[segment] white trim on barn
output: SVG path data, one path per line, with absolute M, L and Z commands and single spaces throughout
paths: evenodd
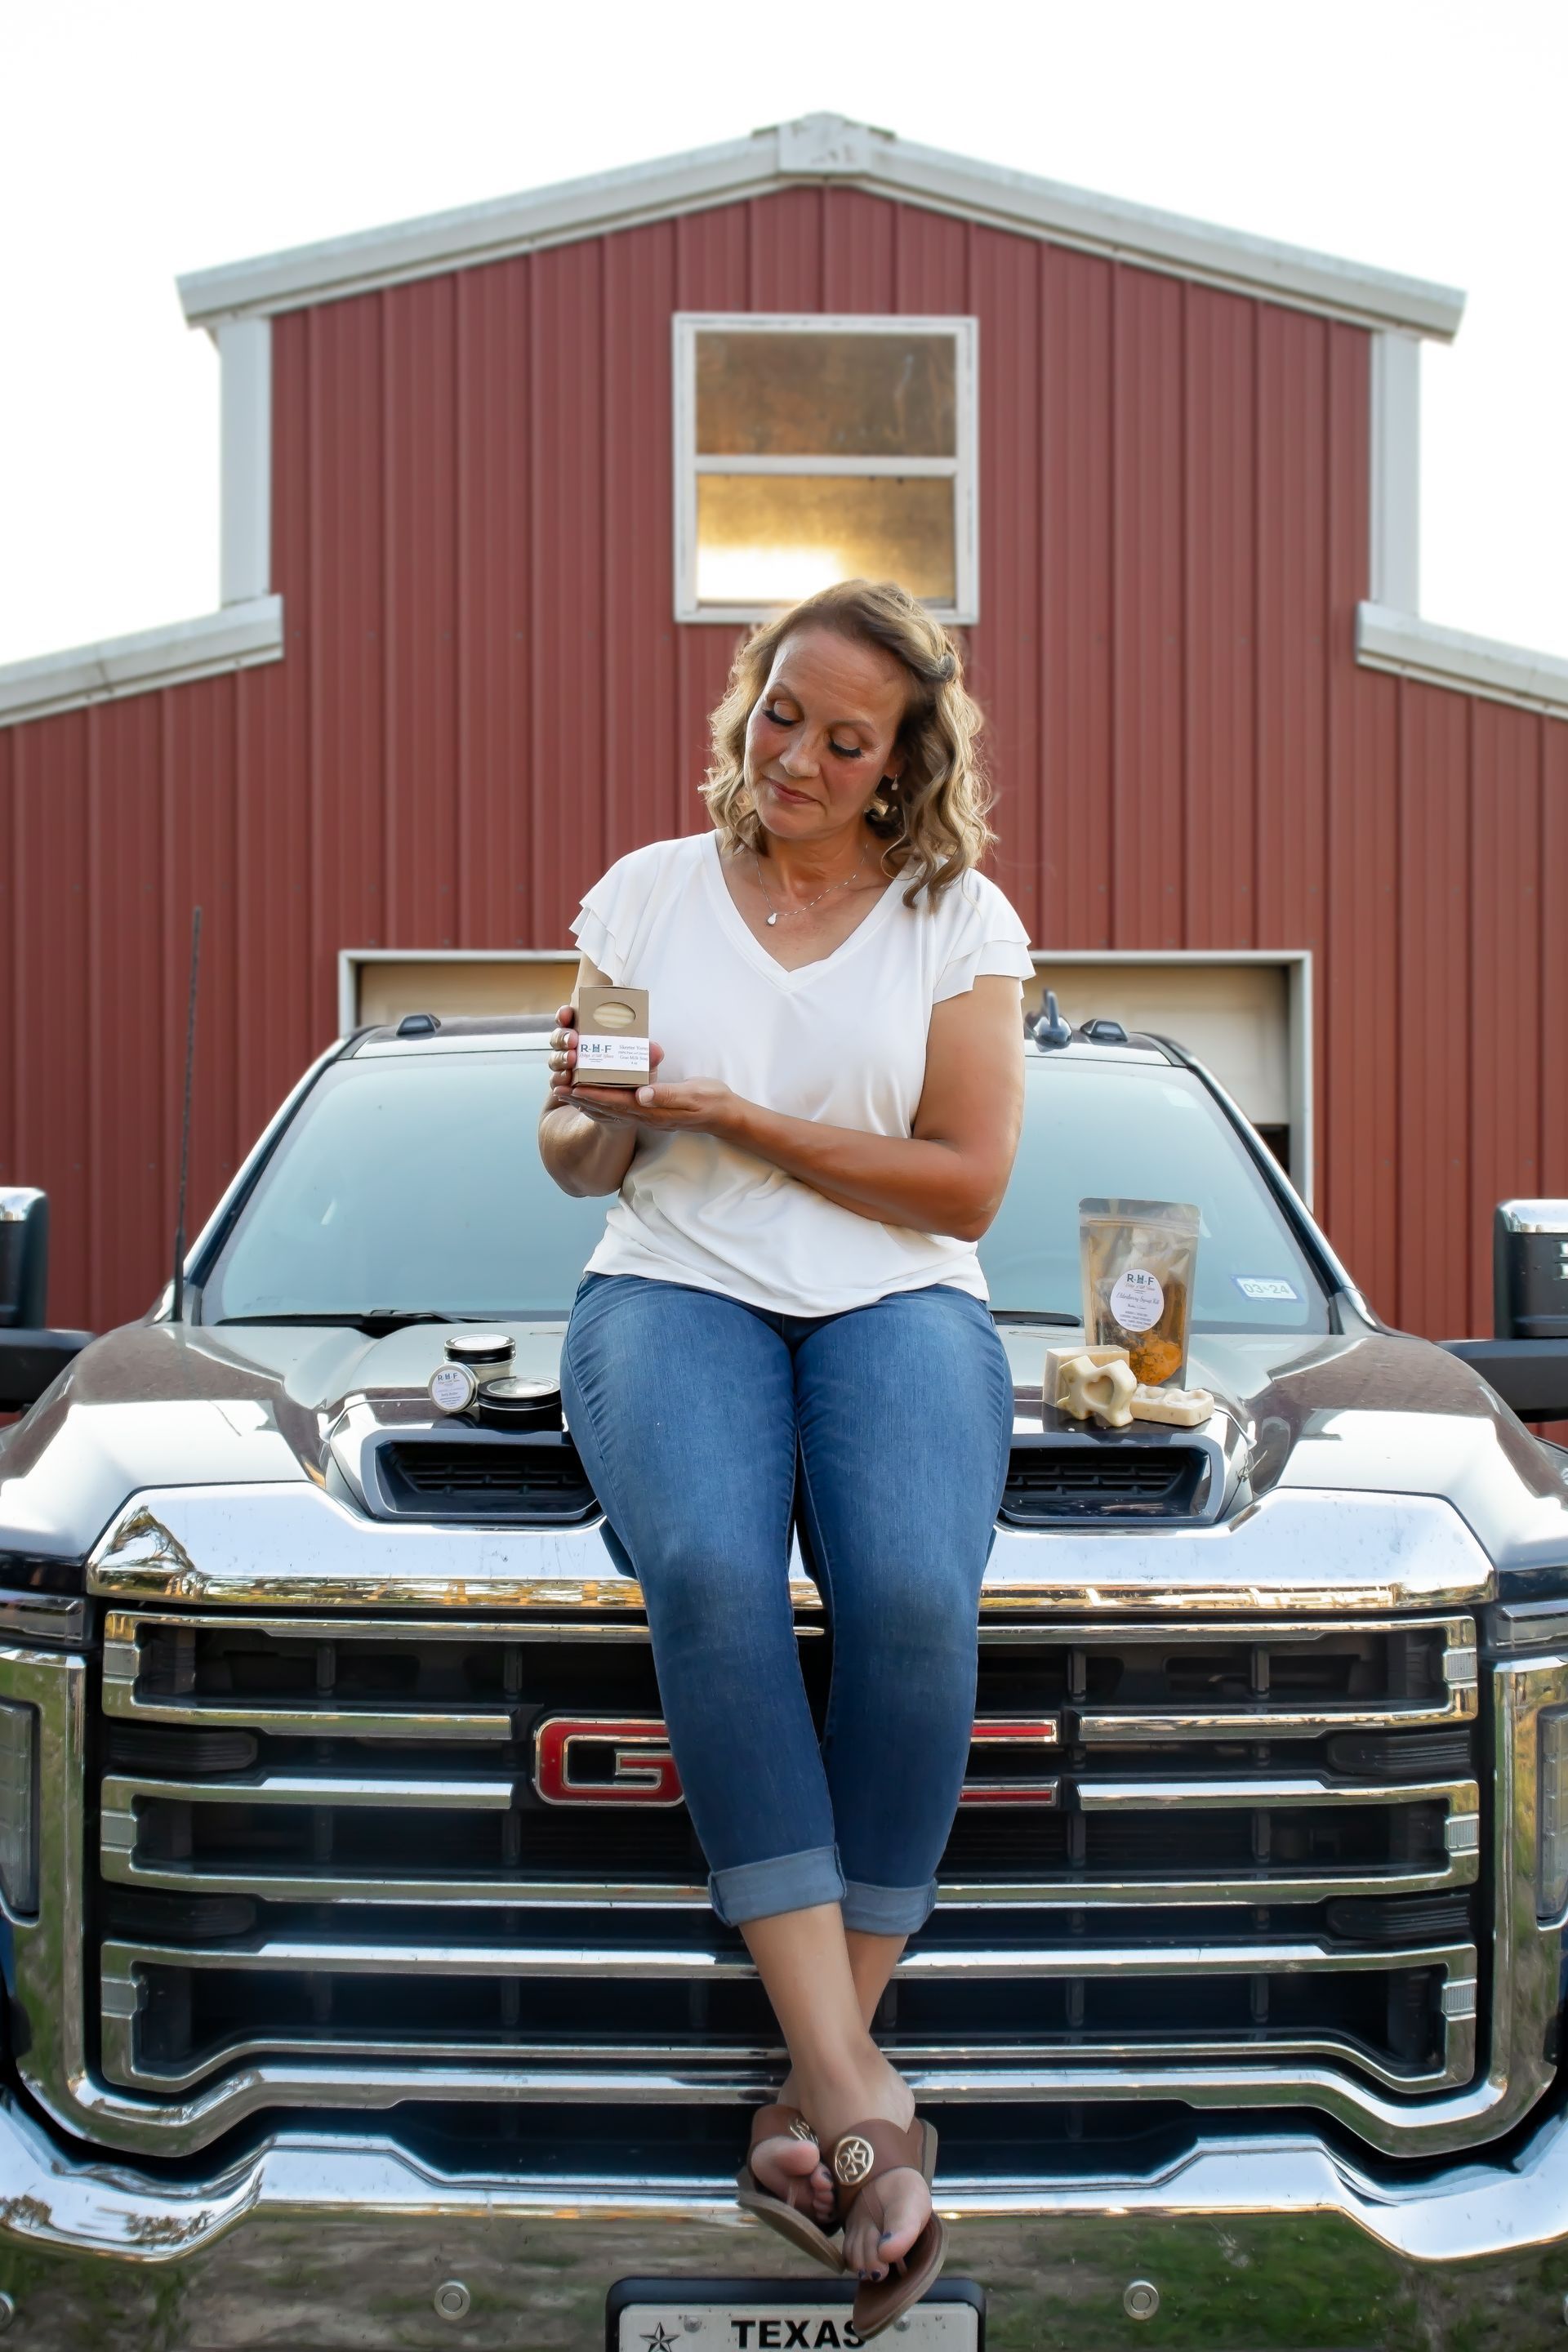
M 1387 329 L 1373 336 L 1371 352 L 1370 488 L 1370 601 L 1415 614 L 1419 610 L 1420 343 L 1413 335 Z
M 88 705 L 177 685 L 281 658 L 284 649 L 283 599 L 270 593 L 271 421 L 271 320 L 258 316 L 227 322 L 216 334 L 220 362 L 220 608 L 201 616 L 0 667 L 0 727 L 19 724 Z
M 1421 618 L 1413 611 L 1396 610 L 1368 601 L 1357 608 L 1356 655 L 1362 665 L 1421 683 L 1454 689 L 1562 719 L 1568 716 L 1568 660 L 1439 625 Z
M 1454 289 L 1174 215 L 900 139 L 896 134 L 826 112 L 757 131 L 748 138 L 184 276 L 177 282 L 188 320 L 209 328 L 241 314 L 279 311 L 764 194 L 804 179 L 834 179 L 877 194 L 1369 326 L 1393 325 L 1448 341 L 1458 330 L 1465 297 Z
M 280 658 L 283 651 L 283 599 L 273 594 L 149 631 L 99 642 L 0 667 L 0 726 L 16 724 L 121 697 L 193 681 Z
M 957 626 L 979 621 L 979 479 L 977 361 L 979 320 L 963 315 L 724 312 L 677 312 L 672 317 L 674 488 L 674 614 L 679 623 L 743 624 L 767 618 L 778 606 L 703 604 L 698 597 L 697 479 L 700 473 L 732 472 L 755 475 L 935 476 L 953 480 L 954 602 L 932 609 Z M 955 452 L 953 457 L 714 457 L 697 454 L 696 340 L 704 330 L 749 332 L 938 334 L 952 336 L 955 348 Z
M 1568 660 L 1436 625 L 1420 617 L 1419 558 L 1420 446 L 1420 341 L 1406 331 L 1387 329 L 1372 337 L 1369 597 L 1357 609 L 1355 651 L 1361 665 L 1409 679 L 1561 717 L 1568 713 Z
M 266 596 L 270 589 L 271 334 L 269 318 L 258 317 L 227 321 L 216 332 L 221 369 L 221 481 L 220 601 L 225 607 Z

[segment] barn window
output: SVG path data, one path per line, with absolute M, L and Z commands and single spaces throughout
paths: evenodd
M 859 575 L 897 578 L 945 619 L 976 618 L 974 407 L 976 321 L 968 318 L 679 315 L 675 320 L 677 618 L 733 623 L 759 617 L 835 580 Z

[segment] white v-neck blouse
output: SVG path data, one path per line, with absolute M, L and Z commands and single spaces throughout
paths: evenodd
M 659 1080 L 710 1076 L 746 1098 L 784 1114 L 884 1136 L 910 1136 L 923 1087 L 928 1028 L 932 1005 L 970 990 L 979 975 L 1032 976 L 1026 929 L 1001 891 L 971 871 L 930 905 L 905 906 L 897 877 L 849 936 L 827 956 L 793 971 L 781 967 L 752 933 L 729 894 L 715 833 L 653 843 L 626 856 L 587 892 L 573 929 L 581 948 L 611 982 L 648 991 L 652 1037 L 665 1049 Z M 705 1134 L 644 1133 L 587 1271 L 680 1283 L 791 1316 L 821 1316 L 868 1304 L 889 1294 L 941 1283 L 988 1296 L 973 1244 L 862 1218 L 752 1155 Z

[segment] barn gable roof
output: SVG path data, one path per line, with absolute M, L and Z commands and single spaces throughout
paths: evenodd
M 211 328 L 243 316 L 272 313 L 809 183 L 835 183 L 1357 322 L 1448 340 L 1458 327 L 1465 297 L 1456 290 L 1125 202 L 906 141 L 892 132 L 825 112 L 757 131 L 745 139 L 184 276 L 178 286 L 188 320 Z

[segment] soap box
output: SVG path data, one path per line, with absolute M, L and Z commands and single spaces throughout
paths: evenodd
M 650 1076 L 648 994 L 644 990 L 585 984 L 577 991 L 577 1083 L 600 1087 L 637 1087 L 647 1083 Z

